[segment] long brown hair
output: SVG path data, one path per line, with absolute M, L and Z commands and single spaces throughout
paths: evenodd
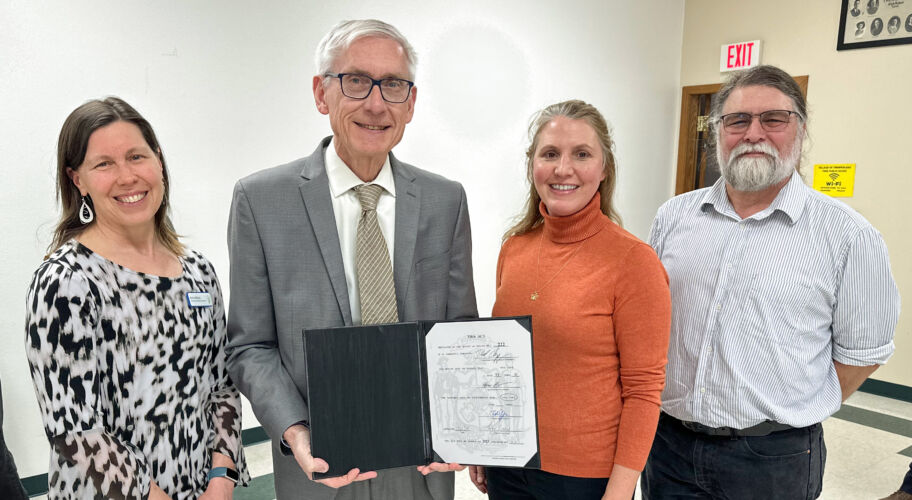
M 559 116 L 568 118 L 585 120 L 595 131 L 603 153 L 605 178 L 599 185 L 598 191 L 600 195 L 601 211 L 620 226 L 622 220 L 613 205 L 613 194 L 616 182 L 616 165 L 614 153 L 614 145 L 608 125 L 601 113 L 593 106 L 581 100 L 569 100 L 548 106 L 535 114 L 531 120 L 529 127 L 530 144 L 526 152 L 527 180 L 530 190 L 523 210 L 512 227 L 505 232 L 503 241 L 511 237 L 523 234 L 535 228 L 544 221 L 538 209 L 541 199 L 535 187 L 533 177 L 533 163 L 541 132 L 548 123 Z
M 69 240 L 76 237 L 96 222 L 83 225 L 79 219 L 79 211 L 82 201 L 81 194 L 68 175 L 68 169 L 78 170 L 84 161 L 90 136 L 98 129 L 118 121 L 130 122 L 138 127 L 148 145 L 158 156 L 161 163 L 164 189 L 161 205 L 154 217 L 156 235 L 162 244 L 176 255 L 183 255 L 184 249 L 169 217 L 169 179 L 165 160 L 156 136 L 149 122 L 131 106 L 120 98 L 108 97 L 102 100 L 91 100 L 75 109 L 65 120 L 58 139 L 57 170 L 57 200 L 61 208 L 60 218 L 54 231 L 53 239 L 48 248 L 48 254 L 52 253 Z M 87 196 L 86 201 L 95 210 L 91 199 Z

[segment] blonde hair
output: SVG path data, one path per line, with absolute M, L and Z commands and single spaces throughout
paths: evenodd
M 544 221 L 538 209 L 541 199 L 535 187 L 533 177 L 533 163 L 541 132 L 547 124 L 557 117 L 565 117 L 569 119 L 586 121 L 596 133 L 603 153 L 605 178 L 598 187 L 602 212 L 617 224 L 621 225 L 621 219 L 613 205 L 613 196 L 616 180 L 616 164 L 614 152 L 614 145 L 608 125 L 602 114 L 592 105 L 580 100 L 569 100 L 550 105 L 533 115 L 529 127 L 530 144 L 526 152 L 526 175 L 530 190 L 522 212 L 517 217 L 517 222 L 503 234 L 503 242 L 511 237 L 523 234 L 535 228 Z

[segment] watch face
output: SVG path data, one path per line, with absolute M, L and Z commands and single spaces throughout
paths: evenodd
M 239 481 L 239 474 L 237 471 L 233 469 L 227 468 L 226 471 L 226 477 L 227 477 L 236 483 Z

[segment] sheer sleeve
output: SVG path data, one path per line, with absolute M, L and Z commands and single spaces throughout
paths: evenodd
M 210 372 L 212 392 L 209 404 L 214 426 L 214 434 L 209 447 L 213 453 L 217 452 L 227 456 L 233 461 L 240 476 L 239 485 L 247 485 L 250 479 L 245 460 L 241 435 L 242 422 L 241 415 L 241 401 L 239 391 L 230 378 L 226 366 L 227 358 L 226 347 L 227 341 L 225 311 L 219 283 L 213 270 L 213 315 L 214 323 L 212 368 Z
M 100 377 L 106 377 L 98 362 L 109 358 L 115 353 L 99 351 L 99 338 L 116 335 L 109 325 L 99 321 L 97 287 L 80 272 L 57 263 L 46 262 L 35 274 L 27 296 L 26 330 L 26 350 L 44 427 L 52 449 L 49 477 L 49 497 L 61 497 L 127 499 L 144 499 L 149 495 L 150 473 L 146 459 L 126 438 L 128 434 L 111 429 L 107 421 L 112 415 L 103 408 Z

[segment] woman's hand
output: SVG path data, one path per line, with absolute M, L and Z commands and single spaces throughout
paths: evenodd
M 614 464 L 608 485 L 604 494 L 601 500 L 628 500 L 633 498 L 640 472 L 636 470 L 625 467 L 618 464 Z
M 199 500 L 231 500 L 235 486 L 234 481 L 225 477 L 215 477 L 210 480 L 206 489 L 203 494 L 199 497 Z M 218 452 L 213 452 L 211 462 L 212 468 L 223 467 L 236 470 L 236 465 L 230 457 Z
M 150 490 L 148 500 L 171 500 L 169 496 L 160 488 L 154 480 L 150 480 Z
M 229 479 L 222 477 L 217 477 L 210 480 L 207 488 L 199 498 L 199 500 L 232 500 L 235 483 Z
M 472 482 L 481 493 L 487 494 L 487 490 L 486 475 L 485 470 L 483 466 L 477 466 L 473 465 L 469 467 L 469 475 Z

